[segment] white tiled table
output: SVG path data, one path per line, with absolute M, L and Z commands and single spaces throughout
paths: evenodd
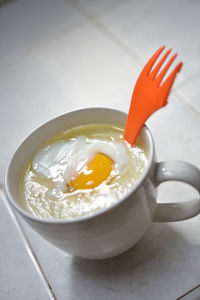
M 73 257 L 57 249 L 45 241 L 22 221 L 12 210 L 7 203 L 4 188 L 4 176 L 7 164 L 14 150 L 26 135 L 43 122 L 62 113 L 76 108 L 92 106 L 106 106 L 128 111 L 129 104 L 134 84 L 143 64 L 160 45 L 164 44 L 175 49 L 184 63 L 184 67 L 169 98 L 169 104 L 157 113 L 147 123 L 154 136 L 158 160 L 176 159 L 185 160 L 200 167 L 200 157 L 199 153 L 200 143 L 200 105 L 199 94 L 200 72 L 200 38 L 199 34 L 200 22 L 200 2 L 187 0 L 166 1 L 146 0 L 138 1 L 106 0 L 102 1 L 82 0 L 77 1 L 73 0 L 47 0 L 43 1 L 17 0 L 0 6 L 0 137 L 1 141 L 0 156 L 0 230 L 1 237 L 0 252 L 0 299 L 39 299 L 102 300 L 106 299 L 169 300 L 181 298 L 185 300 L 200 299 L 200 216 L 187 221 L 170 224 L 154 224 L 136 246 L 121 256 L 105 261 L 91 261 Z M 160 201 L 177 201 L 195 196 L 196 192 L 182 184 L 171 183 L 161 186 L 159 194 Z

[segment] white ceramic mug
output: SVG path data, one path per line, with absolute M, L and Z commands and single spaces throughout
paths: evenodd
M 126 196 L 122 198 L 115 204 L 104 210 L 92 215 L 72 220 L 51 220 L 41 219 L 30 214 L 23 208 L 19 193 L 19 182 L 22 170 L 25 164 L 33 154 L 48 138 L 61 131 L 81 125 L 93 123 L 108 123 L 123 126 L 125 127 L 127 115 L 121 111 L 105 108 L 87 108 L 67 113 L 47 122 L 36 130 L 24 140 L 15 153 L 9 165 L 6 175 L 6 189 L 11 204 L 30 225 L 47 240 L 61 249 L 74 255 L 91 259 L 102 259 L 112 257 L 124 252 L 136 244 L 150 226 L 152 222 L 170 222 L 183 220 L 191 218 L 200 212 L 200 198 L 177 203 L 157 203 L 156 199 L 157 193 L 157 186 L 162 182 L 172 180 L 181 181 L 189 184 L 195 188 L 200 192 L 200 170 L 194 166 L 185 162 L 178 161 L 157 163 L 153 139 L 148 128 L 145 125 L 141 131 L 140 135 L 145 145 L 148 155 L 148 164 L 142 176 Z

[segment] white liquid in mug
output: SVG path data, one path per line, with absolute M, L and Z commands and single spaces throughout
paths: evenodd
M 21 181 L 20 191 L 24 206 L 26 210 L 35 216 L 47 219 L 72 219 L 93 214 L 114 204 L 125 195 L 134 185 L 140 177 L 144 170 L 147 164 L 147 157 L 143 143 L 139 137 L 134 148 L 123 140 L 124 129 L 120 127 L 109 124 L 91 124 L 73 128 L 62 132 L 52 138 L 40 148 L 30 161 L 26 165 Z

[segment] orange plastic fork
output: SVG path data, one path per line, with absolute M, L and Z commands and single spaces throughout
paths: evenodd
M 134 145 L 138 135 L 141 129 L 145 122 L 152 113 L 159 109 L 167 104 L 167 99 L 177 73 L 179 72 L 182 66 L 182 62 L 180 62 L 166 79 L 163 83 L 161 83 L 163 78 L 174 60 L 178 54 L 174 54 L 163 69 L 160 71 L 162 66 L 172 49 L 169 49 L 160 60 L 154 68 L 153 67 L 157 59 L 165 47 L 164 45 L 157 50 L 144 67 L 140 74 L 135 86 L 132 97 L 125 129 L 124 138 L 126 141 L 132 145 Z

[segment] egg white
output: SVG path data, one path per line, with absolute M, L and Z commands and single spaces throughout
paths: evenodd
M 81 172 L 84 167 L 92 160 L 97 153 L 102 153 L 106 155 L 113 161 L 114 165 L 113 167 L 114 171 L 120 173 L 128 161 L 128 156 L 126 146 L 124 143 L 120 143 L 115 141 L 111 141 L 92 139 L 88 139 L 84 136 L 80 136 L 75 139 L 67 140 L 69 141 L 59 141 L 52 144 L 40 150 L 35 156 L 32 162 L 32 167 L 35 172 L 42 178 L 51 179 L 55 182 L 57 187 L 57 191 L 52 191 L 54 195 L 58 194 L 66 189 L 66 185 L 71 179 L 75 179 Z

